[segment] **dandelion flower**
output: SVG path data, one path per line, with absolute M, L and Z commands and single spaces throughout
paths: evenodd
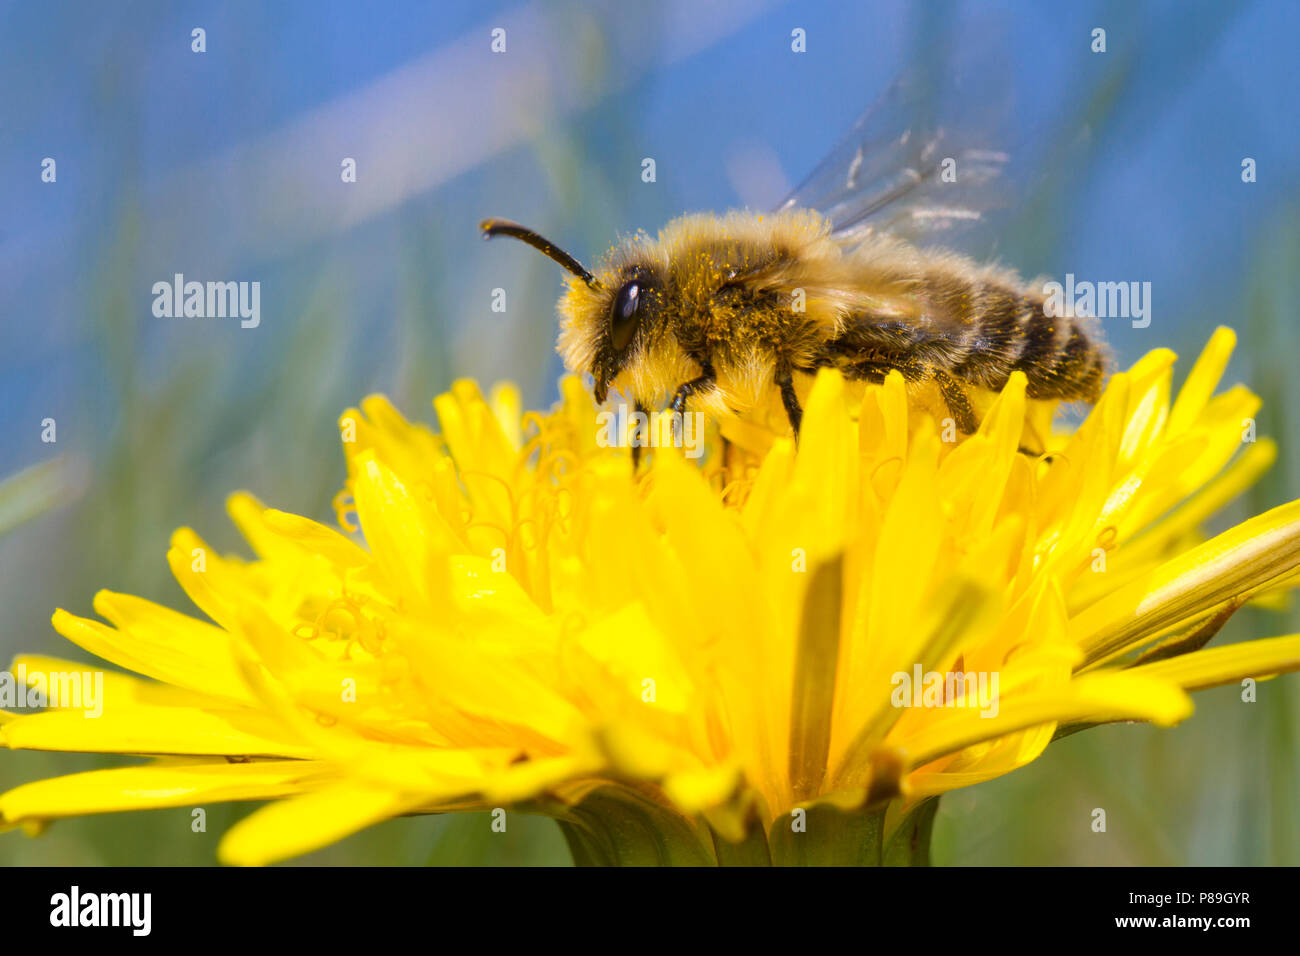
M 441 433 L 407 421 L 380 396 L 341 416 L 348 480 L 338 500 L 340 530 L 234 495 L 228 509 L 257 557 L 219 557 L 189 528 L 174 534 L 167 560 L 200 614 L 184 614 L 132 596 L 100 591 L 93 606 L 107 624 L 56 611 L 52 624 L 62 636 L 112 664 L 98 720 L 66 708 L 0 716 L 7 747 L 138 755 L 148 762 L 28 783 L 0 796 L 0 822 L 30 826 L 72 815 L 239 800 L 272 800 L 225 833 L 218 855 L 229 864 L 265 864 L 304 853 L 395 815 L 504 808 L 554 816 L 579 863 L 923 863 L 938 795 L 1007 773 L 1036 758 L 1055 736 L 1114 720 L 1176 724 L 1193 711 L 1186 691 L 1300 669 L 1300 635 L 1203 649 L 1240 604 L 1291 585 L 1300 566 L 1300 501 L 1274 509 L 1206 541 L 1196 529 L 1272 462 L 1273 444 L 1241 441 L 1259 400 L 1241 386 L 1213 395 L 1234 341 L 1219 329 L 1171 405 L 1172 352 L 1157 350 L 1111 380 L 1102 399 L 1073 434 L 1052 434 L 1050 404 L 1027 401 L 1021 374 L 990 400 L 978 434 L 953 442 L 897 374 L 856 394 L 828 370 L 811 386 L 800 443 L 736 433 L 725 470 L 717 436 L 703 467 L 672 449 L 657 449 L 634 477 L 628 449 L 598 442 L 597 410 L 577 379 L 561 381 L 562 400 L 549 414 L 521 413 L 516 391 L 499 387 L 488 401 L 465 380 L 434 402 Z M 31 682 L 80 665 L 29 655 L 18 659 Z M 1027 435 L 1045 436 L 1049 454 L 1037 459 L 1020 451 Z

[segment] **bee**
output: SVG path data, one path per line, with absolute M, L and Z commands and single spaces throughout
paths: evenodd
M 773 213 L 691 214 L 672 220 L 655 239 L 641 233 L 614 246 L 594 272 L 531 229 L 504 219 L 486 219 L 479 225 L 485 238 L 506 235 L 531 245 L 571 272 L 558 307 L 562 323 L 557 347 L 569 369 L 591 374 L 598 404 L 615 388 L 634 399 L 640 412 L 666 403 L 672 411 L 701 410 L 717 417 L 741 415 L 778 395 L 796 442 L 803 414 L 796 381 L 831 366 L 850 380 L 879 382 L 896 370 L 911 384 L 933 383 L 960 433 L 971 434 L 979 427 L 970 389 L 1000 390 L 1014 371 L 1024 372 L 1030 399 L 1096 402 L 1108 371 L 1108 353 L 1093 319 L 1049 314 L 1041 288 L 1008 269 L 978 261 L 931 240 L 950 238 L 985 216 L 991 184 L 1009 160 L 1006 152 L 959 143 L 949 126 L 937 120 L 890 129 L 881 116 L 909 115 L 917 95 L 906 81 L 898 81 L 881 104 L 868 111 L 810 178 Z

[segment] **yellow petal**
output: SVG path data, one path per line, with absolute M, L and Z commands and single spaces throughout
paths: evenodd
M 1166 682 L 1122 672 L 1105 672 L 1076 679 L 1063 688 L 1028 694 L 1000 701 L 997 715 L 985 718 L 975 708 L 953 708 L 951 717 L 937 721 L 916 736 L 890 741 L 905 751 L 913 766 L 920 767 L 941 757 L 978 743 L 1038 725 L 1077 720 L 1094 714 L 1114 714 L 1129 720 L 1148 720 L 1163 726 L 1174 724 L 1192 713 L 1192 702 L 1181 690 Z
M 1198 358 L 1182 388 L 1170 414 L 1166 429 L 1167 435 L 1176 436 L 1191 428 L 1205 407 L 1222 376 L 1236 343 L 1236 334 L 1232 329 L 1220 326 L 1214 332 Z
M 1126 673 L 1158 679 L 1193 691 L 1249 678 L 1266 679 L 1285 672 L 1300 670 L 1300 634 L 1281 637 L 1254 640 L 1220 647 L 1204 649 L 1127 669 Z
M 1294 570 L 1300 563 L 1300 501 L 1273 509 L 1247 521 L 1168 562 L 1080 613 L 1070 622 L 1070 638 L 1084 648 L 1089 664 L 1106 661 L 1163 629 L 1191 619 L 1233 597 L 1259 589 Z
M 211 713 L 189 709 L 135 704 L 123 709 L 114 708 L 110 700 L 104 713 L 96 718 L 80 710 L 52 710 L 18 717 L 0 729 L 0 739 L 11 749 L 112 753 L 308 757 L 312 751 L 283 730 L 279 724 L 258 711 Z
M 228 634 L 219 628 L 137 597 L 102 590 L 94 598 L 95 611 L 116 625 L 116 629 L 57 609 L 52 618 L 53 627 L 62 635 L 96 656 L 143 675 L 205 694 L 213 694 L 248 703 L 251 698 L 233 663 L 231 639 Z
M 294 798 L 270 804 L 242 820 L 226 833 L 219 846 L 218 855 L 222 862 L 234 865 L 263 865 L 312 851 L 383 820 L 392 818 L 420 805 L 424 798 L 418 795 L 404 794 L 344 781 Z
M 11 821 L 65 817 L 93 813 L 116 812 L 237 800 L 271 799 L 297 793 L 334 773 L 318 763 L 301 761 L 251 762 L 247 763 L 159 761 L 145 766 L 99 770 L 46 779 L 17 787 L 0 796 L 0 819 Z

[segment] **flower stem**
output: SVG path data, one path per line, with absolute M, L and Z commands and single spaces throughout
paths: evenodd
M 727 840 L 705 823 L 690 820 L 658 802 L 628 788 L 611 786 L 596 790 L 577 805 L 555 814 L 578 866 L 929 866 L 930 836 L 939 800 L 936 796 L 908 806 L 900 799 L 868 809 L 845 810 L 825 803 L 782 814 L 765 829 L 756 819 L 741 842 Z

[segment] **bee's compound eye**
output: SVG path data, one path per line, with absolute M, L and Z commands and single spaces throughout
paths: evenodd
M 641 301 L 641 287 L 637 281 L 629 281 L 622 286 L 617 295 L 611 316 L 611 337 L 614 348 L 618 351 L 624 351 L 630 343 L 639 321 L 639 309 Z

